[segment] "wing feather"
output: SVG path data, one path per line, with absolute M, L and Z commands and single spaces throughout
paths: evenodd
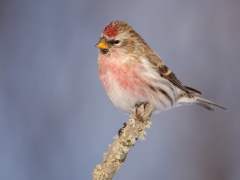
M 183 91 L 190 97 L 191 97 L 191 94 L 201 94 L 200 92 L 192 88 L 186 87 L 185 87 L 172 71 L 169 69 L 157 55 L 153 50 L 151 53 L 146 55 L 146 58 L 150 61 L 154 68 L 158 70 L 160 75 L 164 78 L 168 80 L 174 85 Z

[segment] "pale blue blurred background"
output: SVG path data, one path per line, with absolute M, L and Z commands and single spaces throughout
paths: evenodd
M 102 156 L 112 142 L 119 129 L 128 118 L 125 114 L 116 109 L 109 101 L 98 78 L 97 67 L 97 50 L 94 46 L 98 41 L 103 28 L 111 21 L 119 19 L 130 23 L 149 44 L 165 61 L 168 67 L 174 71 L 185 85 L 191 86 L 202 91 L 204 97 L 229 108 L 230 112 L 218 110 L 211 112 L 197 106 L 186 106 L 155 115 L 151 119 L 153 123 L 144 142 L 139 141 L 130 152 L 125 163 L 114 177 L 115 180 L 147 180 L 240 180 L 240 95 L 240 0 L 234 0 L 164 0 L 134 1 L 124 0 L 120 1 L 106 0 L 101 1 L 87 0 L 44 0 L 40 1 L 28 0 L 1 0 L 0 5 L 0 180 L 87 180 L 92 179 L 92 169 L 102 161 Z

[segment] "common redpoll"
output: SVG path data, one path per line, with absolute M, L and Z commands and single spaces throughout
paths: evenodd
M 183 105 L 190 104 L 197 104 L 210 110 L 213 110 L 213 106 L 225 109 L 225 108 L 205 99 L 198 97 L 201 93 L 194 89 L 183 85 L 174 74 L 163 62 L 160 57 L 156 54 L 133 28 L 123 21 L 113 21 L 105 28 L 101 35 L 99 43 L 95 45 L 100 49 L 98 57 L 99 75 L 107 94 L 114 105 L 125 112 L 130 113 L 134 110 L 135 106 L 141 103 L 152 103 L 155 107 L 155 112 L 166 110 Z

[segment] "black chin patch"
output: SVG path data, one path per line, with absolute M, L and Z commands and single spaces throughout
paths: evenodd
M 100 50 L 102 54 L 107 54 L 108 53 L 108 49 L 102 49 Z

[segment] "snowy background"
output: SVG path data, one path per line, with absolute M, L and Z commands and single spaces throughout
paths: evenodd
M 240 76 L 239 72 L 240 64 L 240 0 L 234 0 L 164 0 L 134 1 L 124 0 L 120 1 L 106 0 L 99 1 L 89 0 L 44 0 L 40 1 L 26 0 L 1 0 L 0 5 L 0 180 L 87 180 L 92 179 L 92 171 L 97 164 L 101 163 L 103 153 L 107 151 L 109 145 L 128 116 L 114 107 L 108 99 L 98 78 L 97 61 L 97 50 L 94 46 L 98 41 L 101 32 L 108 23 L 113 20 L 124 20 L 133 26 L 136 30 L 164 60 L 166 64 L 179 78 L 184 84 L 195 88 L 203 92 L 203 97 L 207 98 L 230 109 L 232 111 L 208 111 L 198 106 L 185 106 L 153 116 L 151 120 L 153 124 L 151 129 L 147 131 L 146 141 L 138 141 L 129 154 L 124 164 L 113 178 L 117 180 L 148 180 L 240 180 Z

